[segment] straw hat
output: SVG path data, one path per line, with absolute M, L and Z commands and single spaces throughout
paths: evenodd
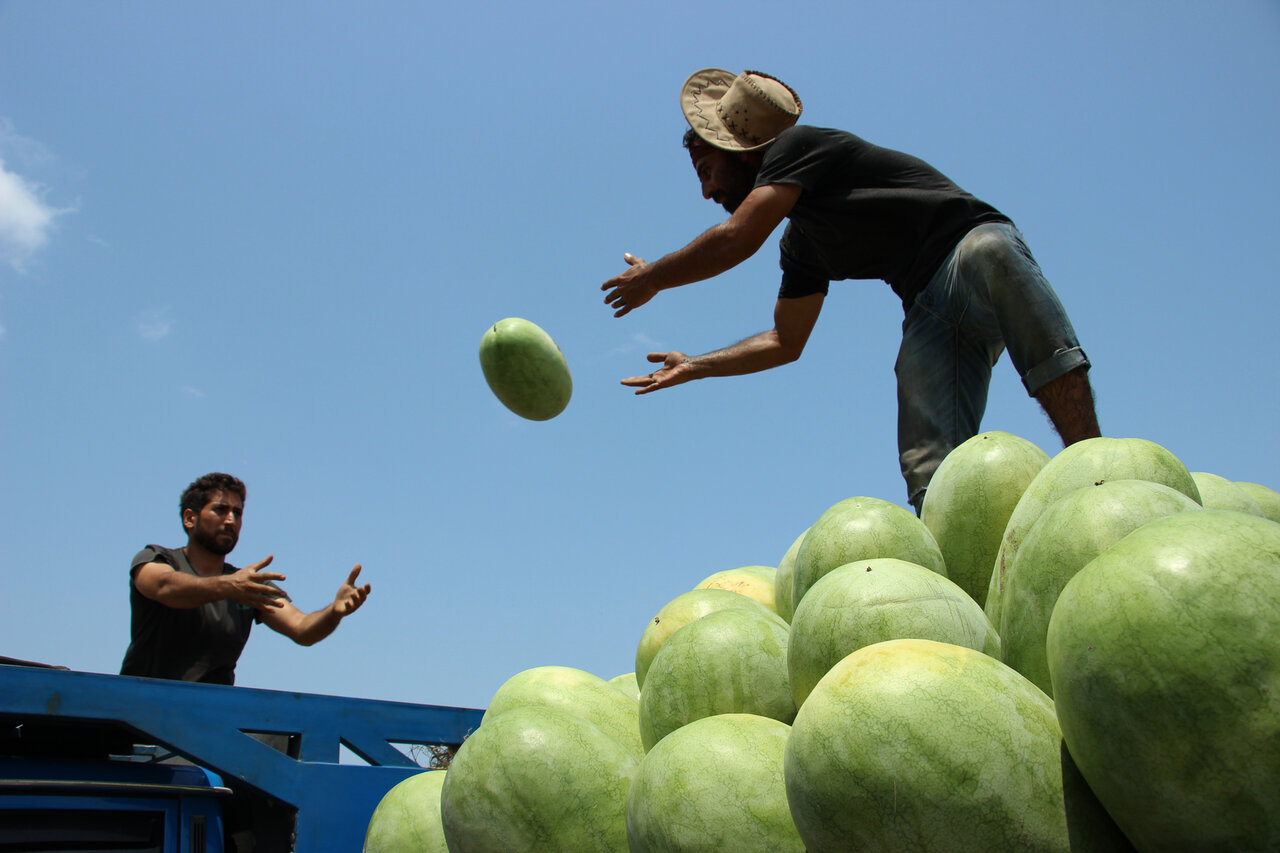
M 713 68 L 697 71 L 686 80 L 681 90 L 681 102 L 684 115 L 697 135 L 713 146 L 729 151 L 752 151 L 768 145 L 777 135 L 797 122 L 802 109 L 801 99 L 790 87 L 773 77 L 758 71 L 746 71 L 736 76 L 726 70 Z

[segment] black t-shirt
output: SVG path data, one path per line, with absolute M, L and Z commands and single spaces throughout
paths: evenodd
M 234 684 L 235 667 L 255 621 L 262 621 L 257 610 L 226 600 L 215 601 L 193 608 L 171 608 L 142 595 L 132 581 L 138 568 L 147 563 L 157 562 L 172 566 L 175 570 L 198 576 L 182 550 L 149 545 L 132 558 L 130 574 L 131 640 L 122 664 L 120 674 L 229 685 Z M 222 574 L 231 574 L 239 569 L 224 562 Z
M 907 308 L 965 233 L 981 223 L 1011 221 L 992 206 L 973 197 L 920 158 L 875 145 L 844 131 L 800 125 L 783 131 L 766 153 L 754 185 L 787 184 L 800 186 L 803 191 L 788 216 L 789 221 L 780 242 L 783 276 L 779 296 L 786 298 L 826 292 L 830 279 L 882 279 L 889 284 Z

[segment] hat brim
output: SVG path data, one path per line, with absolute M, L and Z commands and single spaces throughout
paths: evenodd
M 716 106 L 733 84 L 738 75 L 723 69 L 710 68 L 697 71 L 686 80 L 681 89 L 681 105 L 686 119 L 696 134 L 710 145 L 726 151 L 748 151 L 761 149 L 770 144 L 772 140 L 753 146 L 745 145 L 727 129 L 716 111 Z

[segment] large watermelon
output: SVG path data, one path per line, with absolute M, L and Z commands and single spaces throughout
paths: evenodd
M 666 603 L 646 626 L 637 647 L 634 670 L 638 684 L 642 689 L 648 671 L 657 653 L 670 636 L 687 624 L 711 613 L 726 609 L 743 609 L 777 616 L 774 612 L 763 604 L 751 598 L 729 590 L 719 589 L 693 589 L 679 595 Z
M 563 853 L 567 851 L 627 851 L 625 807 L 627 794 L 640 758 L 588 720 L 545 706 L 519 706 L 486 720 L 462 745 L 448 768 L 441 792 L 441 818 L 450 853 L 492 853 L 496 851 L 524 851 L 528 853 Z
M 504 682 L 494 694 L 482 719 L 482 723 L 513 708 L 528 705 L 548 706 L 587 719 L 640 757 L 644 752 L 639 735 L 638 716 L 638 701 L 600 677 L 586 671 L 570 667 L 549 665 L 521 671 Z
M 989 431 L 975 435 L 949 452 L 931 478 L 920 517 L 935 538 L 945 561 L 947 575 L 981 606 L 985 602 L 992 569 L 1007 522 L 1024 490 L 1051 457 L 1030 441 L 1003 431 Z
M 810 589 L 793 616 L 788 644 L 788 674 L 796 706 L 800 707 L 819 680 L 839 661 L 857 649 L 886 640 L 908 638 L 929 639 L 960 645 L 1000 657 L 1000 640 L 981 607 L 951 580 L 918 565 L 891 558 L 880 558 L 849 563 L 826 574 Z
M 747 714 L 725 714 L 698 719 L 664 737 L 644 758 L 627 797 L 627 827 L 631 853 L 804 853 L 804 847 L 790 815 L 783 778 L 783 759 L 790 726 L 771 718 Z
M 1234 510 L 1262 517 L 1266 517 L 1261 507 L 1250 492 L 1234 482 L 1222 476 L 1208 472 L 1192 471 L 1192 476 L 1195 481 L 1200 494 L 1201 502 L 1206 509 L 1221 509 Z
M 729 609 L 711 613 L 678 629 L 659 650 L 641 688 L 639 726 L 646 751 L 674 730 L 699 718 L 728 713 L 752 713 L 790 723 L 796 712 L 787 675 L 788 624 L 777 615 L 761 607 L 761 611 Z
M 1246 481 L 1235 481 L 1235 485 L 1242 489 L 1257 502 L 1263 516 L 1273 521 L 1280 522 L 1280 492 L 1262 484 Z
M 776 567 L 761 565 L 748 565 L 713 573 L 697 584 L 694 589 L 722 589 L 738 593 L 758 601 L 773 611 L 777 612 L 775 601 L 775 585 Z
M 1085 566 L 1063 589 L 1048 626 L 1047 656 L 1064 739 L 1083 776 L 1125 833 L 1141 850 L 1274 850 L 1280 847 L 1280 523 L 1233 511 L 1203 509 L 1160 518 L 1138 528 Z
M 1000 624 L 1003 592 L 1008 571 L 1024 538 L 1040 515 L 1053 502 L 1078 488 L 1110 480 L 1127 479 L 1147 480 L 1169 486 L 1199 502 L 1200 498 L 1194 479 L 1183 463 L 1167 449 L 1147 439 L 1098 437 L 1080 441 L 1063 449 L 1044 466 L 1023 492 L 1006 526 L 991 576 L 984 608 L 995 626 Z
M 1062 780 L 1059 730 L 1050 698 L 1002 662 L 974 650 L 928 640 L 903 639 L 874 644 L 847 656 L 820 681 L 796 716 L 786 750 L 784 775 L 793 818 L 809 852 L 944 851 L 951 853 L 1003 851 L 1067 851 L 1070 847 Z
M 609 684 L 637 702 L 637 715 L 638 711 L 639 690 L 638 681 L 634 672 L 619 674 L 607 680 Z
M 796 556 L 809 529 L 805 529 L 791 544 L 778 564 L 775 574 L 775 584 L 774 595 L 776 612 L 789 623 L 794 613 L 794 596 L 793 581 Z
M 1001 658 L 1047 693 L 1053 695 L 1045 649 L 1049 621 L 1062 588 L 1085 565 L 1123 537 L 1149 521 L 1178 512 L 1200 509 L 1200 505 L 1179 491 L 1157 483 L 1140 480 L 1115 480 L 1079 488 L 1050 505 L 1028 532 L 1013 561 L 1007 577 L 998 629 L 1001 639 Z
M 385 794 L 375 809 L 368 826 L 362 853 L 449 853 L 441 821 L 440 800 L 446 770 L 425 770 L 398 783 Z
M 872 497 L 852 497 L 831 505 L 810 527 L 798 551 L 794 568 L 792 606 L 797 609 L 805 594 L 824 574 L 844 564 L 858 560 L 878 558 L 894 558 L 917 564 L 946 576 L 945 561 L 930 531 L 915 514 L 896 504 Z

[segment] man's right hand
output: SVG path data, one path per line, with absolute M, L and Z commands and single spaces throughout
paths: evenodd
M 614 318 L 621 317 L 651 300 L 659 292 L 657 288 L 636 280 L 647 266 L 644 260 L 629 253 L 624 253 L 624 260 L 630 266 L 627 270 L 604 283 L 600 289 L 607 291 L 604 302 L 616 310 Z
M 185 573 L 166 563 L 154 562 L 143 564 L 135 570 L 133 580 L 135 588 L 144 596 L 168 607 L 186 609 L 221 600 L 230 600 L 245 606 L 263 610 L 283 606 L 282 591 L 269 585 L 267 581 L 283 581 L 286 577 L 281 573 L 260 571 L 272 562 L 269 558 L 231 573 L 208 576 Z
M 282 581 L 287 578 L 281 573 L 260 571 L 272 562 L 273 554 L 263 560 L 240 569 L 229 575 L 223 576 L 223 581 L 229 585 L 229 593 L 226 598 L 255 609 L 276 608 L 283 607 L 285 599 L 281 590 L 266 583 L 270 581 Z

